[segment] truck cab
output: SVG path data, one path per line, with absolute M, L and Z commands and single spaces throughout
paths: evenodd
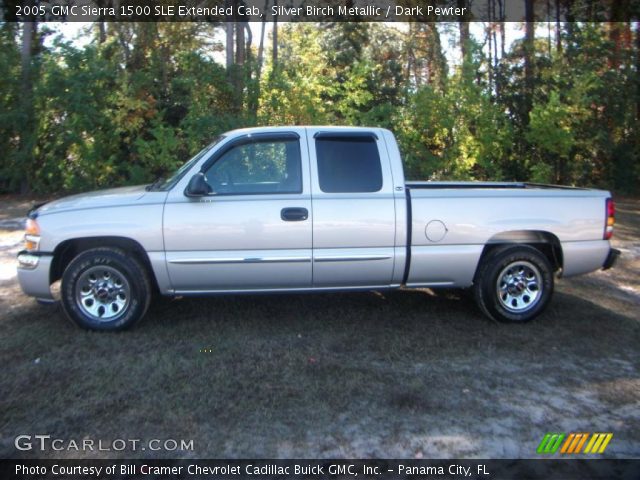
M 208 292 L 279 290 L 284 289 L 379 288 L 402 283 L 402 265 L 395 271 L 396 245 L 403 250 L 406 243 L 406 203 L 402 171 L 393 173 L 383 130 L 377 129 L 298 128 L 235 132 L 227 137 L 217 150 L 169 190 L 164 209 L 164 239 L 167 267 L 173 293 L 180 294 Z M 207 189 L 193 192 L 191 179 L 201 173 Z

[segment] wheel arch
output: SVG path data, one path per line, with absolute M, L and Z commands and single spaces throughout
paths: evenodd
M 53 253 L 53 259 L 50 271 L 50 284 L 62 278 L 62 274 L 71 261 L 79 254 L 85 251 L 93 248 L 106 247 L 118 248 L 122 250 L 126 253 L 135 257 L 143 266 L 146 270 L 153 288 L 157 292 L 159 289 L 155 273 L 148 255 L 140 243 L 128 237 L 112 236 L 86 237 L 67 239 L 56 246 Z
M 563 256 L 561 243 L 557 236 L 550 232 L 535 230 L 513 230 L 499 233 L 491 237 L 485 245 L 481 254 L 476 270 L 476 274 L 481 263 L 489 254 L 498 248 L 510 245 L 526 245 L 535 248 L 540 252 L 548 259 L 555 273 L 563 268 Z

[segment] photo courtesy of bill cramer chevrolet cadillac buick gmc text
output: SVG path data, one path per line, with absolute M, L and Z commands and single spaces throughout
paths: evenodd
M 556 276 L 569 277 L 613 266 L 619 252 L 609 246 L 614 224 L 614 204 L 608 191 L 514 182 L 406 182 L 399 149 L 393 134 L 386 129 L 314 126 L 244 128 L 223 134 L 171 175 L 150 185 L 111 189 L 66 197 L 34 208 L 27 221 L 24 249 L 18 255 L 18 276 L 23 292 L 42 301 L 54 302 L 51 285 L 60 279 L 60 301 L 67 316 L 82 327 L 99 330 L 117 330 L 129 327 L 145 315 L 154 291 L 167 296 L 276 292 L 316 292 L 400 288 L 470 288 L 481 311 L 492 319 L 505 322 L 526 322 L 538 316 L 550 302 Z

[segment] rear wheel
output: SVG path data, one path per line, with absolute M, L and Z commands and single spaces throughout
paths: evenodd
M 81 253 L 73 259 L 64 271 L 61 284 L 61 298 L 63 308 L 68 317 L 81 327 L 96 330 L 122 330 L 130 327 L 145 314 L 150 302 L 151 288 L 146 270 L 137 259 L 127 255 L 123 250 L 112 248 L 96 248 Z
M 502 322 L 527 322 L 539 315 L 547 306 L 552 296 L 554 285 L 553 270 L 547 258 L 539 251 L 532 247 L 524 245 L 513 245 L 498 248 L 491 252 L 483 259 L 475 277 L 473 290 L 476 301 L 481 310 L 492 319 Z

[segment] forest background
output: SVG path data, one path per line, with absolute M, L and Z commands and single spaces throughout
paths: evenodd
M 636 194 L 640 173 L 640 22 L 630 21 L 634 0 L 612 2 L 604 21 L 569 21 L 573 10 L 584 11 L 594 0 L 522 0 L 526 16 L 520 24 L 508 24 L 502 12 L 504 0 L 474 0 L 486 2 L 489 21 L 473 23 L 368 23 L 362 22 L 296 23 L 270 22 L 251 26 L 246 22 L 96 22 L 84 28 L 82 43 L 55 33 L 51 23 L 3 22 L 0 30 L 0 193 L 57 194 L 114 186 L 146 183 L 175 169 L 218 134 L 240 126 L 315 124 L 377 126 L 391 129 L 399 140 L 408 179 L 517 180 L 608 188 L 620 194 Z M 508 31 L 521 34 L 508 40 Z

